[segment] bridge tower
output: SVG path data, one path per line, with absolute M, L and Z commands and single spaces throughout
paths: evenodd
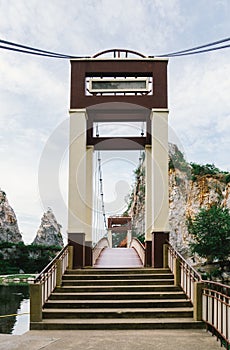
M 145 208 L 145 228 L 146 266 L 162 267 L 163 261 L 163 245 L 168 238 L 169 227 L 168 222 L 168 107 L 167 94 L 167 69 L 168 59 L 147 57 L 134 51 L 114 49 L 102 52 L 90 58 L 77 59 L 71 59 L 71 84 L 70 123 L 69 166 L 68 232 L 68 240 L 75 247 L 74 267 L 92 266 L 92 258 L 93 170 L 93 150 L 145 150 L 146 183 L 145 196 L 146 203 Z M 96 123 L 105 122 L 138 122 L 144 122 L 146 126 L 146 134 L 139 137 L 96 137 L 94 130 Z

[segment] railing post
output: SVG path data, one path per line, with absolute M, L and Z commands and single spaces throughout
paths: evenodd
M 62 263 L 61 259 L 58 259 L 56 263 L 56 268 L 57 266 L 56 273 L 56 287 L 61 287 L 62 281 Z
M 163 247 L 163 268 L 168 268 L 168 250 L 169 246 L 168 244 L 164 244 Z
M 194 282 L 194 302 L 193 306 L 194 310 L 194 320 L 197 321 L 201 321 L 202 319 L 202 292 L 204 285 L 204 283 L 200 282 Z
M 30 284 L 30 322 L 41 322 L 42 320 L 42 284 Z
M 180 261 L 178 257 L 174 257 L 173 260 L 173 266 L 174 282 L 175 286 L 180 286 L 181 282 L 181 270 Z
M 73 269 L 73 246 L 68 246 L 68 269 L 71 269 L 69 270 Z

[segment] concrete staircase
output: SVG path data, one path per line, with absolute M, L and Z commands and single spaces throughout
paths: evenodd
M 193 321 L 193 308 L 190 302 L 180 288 L 174 285 L 174 279 L 172 273 L 167 269 L 159 269 L 143 268 L 141 269 L 100 269 L 68 270 L 63 277 L 61 288 L 56 288 L 44 306 L 42 322 L 31 322 L 30 327 L 33 330 L 51 330 L 116 329 L 192 329 L 203 327 L 203 323 Z

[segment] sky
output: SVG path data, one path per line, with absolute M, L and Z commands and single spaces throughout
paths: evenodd
M 230 31 L 230 0 L 48 0 L 0 0 L 0 39 L 48 50 L 74 55 L 89 56 L 106 49 L 115 48 L 124 48 L 138 51 L 147 55 L 156 55 L 189 48 L 229 37 Z M 66 237 L 67 192 L 68 172 L 68 134 L 70 82 L 70 65 L 68 60 L 37 57 L 3 50 L 0 50 L 0 188 L 6 192 L 10 203 L 16 213 L 24 241 L 29 244 L 34 238 L 44 211 L 51 207 L 59 223 L 63 225 L 62 234 Z M 230 48 L 215 52 L 175 58 L 170 58 L 168 69 L 169 122 L 170 140 L 178 144 L 189 162 L 206 163 L 213 163 L 222 170 L 230 171 L 229 157 L 230 141 Z M 105 156 L 103 169 L 105 200 L 107 207 L 122 210 L 124 206 L 118 198 L 124 198 L 132 184 L 133 178 L 133 170 L 138 162 L 138 154 L 127 155 L 115 153 L 109 157 Z M 119 166 L 119 177 L 116 173 Z

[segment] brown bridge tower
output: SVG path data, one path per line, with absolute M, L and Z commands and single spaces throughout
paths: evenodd
M 69 178 L 68 223 L 68 239 L 75 248 L 75 256 L 74 263 L 75 267 L 92 266 L 92 227 L 93 205 L 93 150 L 145 150 L 146 168 L 146 203 L 145 226 L 146 266 L 161 267 L 163 263 L 162 252 L 163 245 L 168 238 L 169 227 L 168 222 L 168 114 L 167 87 L 167 69 L 168 59 L 147 57 L 134 51 L 114 49 L 102 52 L 90 58 L 76 59 L 71 59 L 71 88 L 70 117 Z M 135 122 L 138 121 L 146 123 L 146 134 L 139 137 L 95 137 L 94 128 L 96 123 L 105 122 Z

